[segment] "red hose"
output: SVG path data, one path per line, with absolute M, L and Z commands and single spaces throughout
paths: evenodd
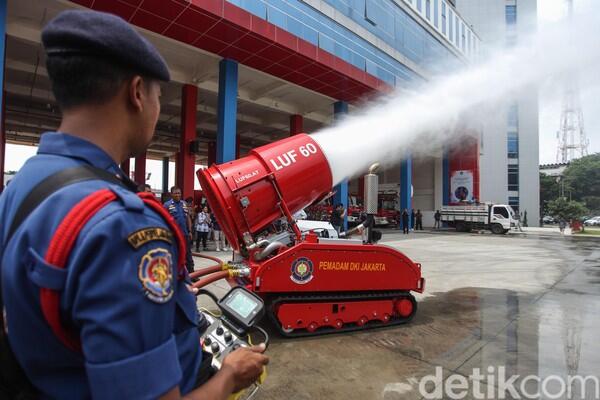
M 220 272 L 214 273 L 203 278 L 192 284 L 193 288 L 200 288 L 212 283 L 221 279 L 227 278 L 229 275 L 229 271 L 222 271 Z
M 192 272 L 190 275 L 191 278 L 195 278 L 217 272 L 224 270 L 222 269 L 224 268 L 220 265 L 212 265 L 210 266 L 197 271 Z
M 221 266 L 223 265 L 223 261 L 220 259 L 215 257 L 204 255 L 200 253 L 196 252 L 192 252 L 192 255 L 198 257 L 208 259 L 216 262 Z

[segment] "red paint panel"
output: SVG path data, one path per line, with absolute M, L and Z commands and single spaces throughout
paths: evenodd
M 288 66 L 284 64 L 274 64 L 263 71 L 276 76 L 284 76 L 291 72 L 293 69 Z
M 95 0 L 93 3 L 93 9 L 97 11 L 108 12 L 119 16 L 128 21 L 129 21 L 132 16 L 135 12 L 136 8 L 130 4 L 119 1 L 109 0 Z
M 201 33 L 183 27 L 177 24 L 173 24 L 163 33 L 167 36 L 173 39 L 180 41 L 184 43 L 193 43 L 200 37 Z
M 219 21 L 216 17 L 205 12 L 201 12 L 190 7 L 184 11 L 177 19 L 176 22 L 178 24 L 200 32 L 205 32 L 209 29 Z
M 206 36 L 202 36 L 195 41 L 193 45 L 202 49 L 213 53 L 218 54 L 226 49 L 229 45 L 229 44 Z
M 311 59 L 311 60 L 315 60 L 317 57 L 317 50 L 318 48 L 314 45 L 313 44 L 303 40 L 299 39 L 298 42 L 298 52 L 303 55 Z
M 226 1 L 224 4 L 224 13 L 223 15 L 225 19 L 249 31 L 251 30 L 252 24 L 251 18 L 252 14 L 243 9 L 232 4 Z
M 275 41 L 281 45 L 287 48 L 292 50 L 293 52 L 297 52 L 298 48 L 298 38 L 292 34 L 282 29 L 277 27 L 276 30 L 276 36 Z
M 288 49 L 286 49 L 277 44 L 275 44 L 256 54 L 267 59 L 271 60 L 276 63 L 280 63 L 281 62 L 289 57 L 294 54 L 293 52 Z
M 332 68 L 333 66 L 335 56 L 328 52 L 319 48 L 318 50 L 317 48 L 317 60 L 325 66 Z
M 236 28 L 233 24 L 226 22 L 221 21 L 217 24 L 213 25 L 206 33 L 206 35 L 218 40 L 225 42 L 229 44 L 232 44 L 248 33 L 248 31 Z
M 232 59 L 240 62 L 244 62 L 248 58 L 252 56 L 252 53 L 233 46 L 230 46 L 218 53 L 221 57 Z
M 245 60 L 245 64 L 253 68 L 260 70 L 264 70 L 273 65 L 274 63 L 273 61 L 257 56 L 253 56 Z
M 317 78 L 322 75 L 328 72 L 330 70 L 316 62 L 312 61 L 311 63 L 305 65 L 298 69 L 301 72 L 314 78 Z
M 300 85 L 307 81 L 311 79 L 312 78 L 296 71 L 293 71 L 283 76 L 283 79 L 288 80 L 292 82 Z
M 140 9 L 136 12 L 131 21 L 131 23 L 143 28 L 162 34 L 166 28 L 170 25 L 170 21 L 168 20 L 149 13 Z
M 251 17 L 251 30 L 258 35 L 259 35 L 271 42 L 275 41 L 277 27 L 274 25 L 269 23 L 263 19 L 253 15 Z
M 205 10 L 216 16 L 220 18 L 223 17 L 224 6 L 225 0 L 191 0 L 191 4 L 196 7 L 200 9 Z
M 147 11 L 172 21 L 179 16 L 184 9 L 190 5 L 181 0 L 144 0 L 141 8 Z
M 257 35 L 253 33 L 249 33 L 241 38 L 233 44 L 237 47 L 253 53 L 256 53 L 265 49 L 272 45 L 267 40 L 262 39 Z

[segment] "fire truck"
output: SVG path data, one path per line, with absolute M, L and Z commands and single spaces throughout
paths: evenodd
M 399 193 L 400 193 L 398 184 L 379 184 L 378 195 L 378 207 L 377 214 L 374 218 L 376 226 L 391 226 L 396 225 L 399 217 L 400 211 Z M 355 225 L 360 223 L 360 215 L 364 212 L 362 195 L 363 194 L 355 196 L 353 195 L 349 196 L 349 202 L 348 221 L 349 225 Z

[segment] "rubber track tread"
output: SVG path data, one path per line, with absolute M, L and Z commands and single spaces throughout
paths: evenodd
M 335 333 L 351 332 L 376 328 L 398 326 L 410 322 L 416 313 L 417 309 L 417 303 L 413 295 L 405 291 L 387 291 L 383 292 L 368 293 L 326 294 L 309 294 L 297 295 L 287 294 L 275 295 L 269 298 L 267 312 L 271 321 L 275 326 L 280 334 L 285 337 L 292 338 L 317 336 L 326 334 Z M 367 322 L 365 325 L 361 326 L 354 323 L 345 323 L 343 327 L 338 329 L 331 327 L 320 327 L 314 332 L 310 332 L 305 329 L 296 329 L 289 333 L 284 331 L 274 312 L 277 305 L 283 303 L 303 303 L 326 302 L 337 302 L 367 300 L 375 300 L 396 299 L 401 297 L 410 299 L 413 303 L 413 312 L 409 317 L 403 318 L 396 316 L 386 323 L 376 320 Z

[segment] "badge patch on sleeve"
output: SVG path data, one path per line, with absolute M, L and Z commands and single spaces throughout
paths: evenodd
M 145 290 L 146 296 L 151 300 L 157 303 L 165 303 L 173 296 L 172 265 L 172 260 L 170 252 L 162 247 L 148 251 L 142 258 L 139 267 L 138 276 Z
M 172 245 L 172 234 L 169 230 L 159 227 L 151 227 L 149 228 L 141 229 L 130 234 L 127 239 L 130 245 L 135 249 L 139 248 L 143 245 L 149 242 L 157 240 L 166 242 Z

